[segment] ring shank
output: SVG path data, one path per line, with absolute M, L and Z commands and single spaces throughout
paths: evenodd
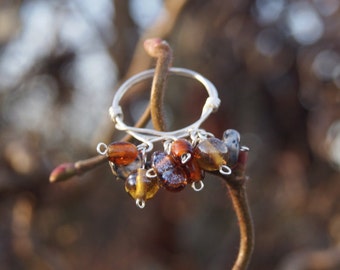
M 159 131 L 143 128 L 138 128 L 126 125 L 123 121 L 123 112 L 119 103 L 128 90 L 134 85 L 146 79 L 153 78 L 155 70 L 151 69 L 141 72 L 133 76 L 123 83 L 117 91 L 113 99 L 111 108 L 110 109 L 110 114 L 112 119 L 115 123 L 117 129 L 124 130 L 142 142 L 150 142 L 170 137 L 184 137 L 190 130 L 197 129 L 206 119 L 212 112 L 216 111 L 220 104 L 217 91 L 214 85 L 207 79 L 197 72 L 183 68 L 173 67 L 169 69 L 168 75 L 177 75 L 197 80 L 204 86 L 209 96 L 206 101 L 203 107 L 201 116 L 197 121 L 190 125 L 179 130 L 173 131 Z

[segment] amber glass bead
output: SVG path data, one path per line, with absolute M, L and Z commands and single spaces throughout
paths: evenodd
M 168 191 L 172 191 L 175 192 L 180 191 L 185 188 L 188 182 L 187 179 L 187 175 L 183 168 L 179 167 L 176 167 L 171 170 L 165 171 L 159 178 L 162 184 Z
M 166 154 L 165 152 L 156 151 L 152 154 L 151 158 L 151 162 L 152 166 L 156 171 L 157 174 L 161 174 L 166 171 L 171 170 L 176 167 L 176 164 L 171 156 Z
M 116 164 L 117 165 L 127 165 L 131 163 L 136 159 L 138 155 L 138 151 L 136 146 L 134 144 L 127 142 L 114 142 L 110 144 L 109 144 L 107 148 L 107 154 L 108 160 Z
M 189 177 L 189 182 L 196 182 L 204 179 L 204 172 L 199 165 L 198 161 L 195 159 L 190 159 L 183 167 L 187 173 L 188 179 Z
M 188 140 L 184 139 L 179 139 L 175 141 L 171 144 L 170 154 L 174 157 L 175 161 L 181 163 L 181 162 L 183 155 L 190 154 L 192 154 L 193 150 L 193 148 L 191 144 Z
M 146 170 L 141 168 L 140 167 L 137 171 L 129 175 L 125 183 L 125 189 L 133 199 L 145 201 L 153 197 L 157 192 L 159 188 L 157 178 L 151 179 L 147 178 L 146 175 Z
M 223 141 L 226 145 L 228 149 L 229 154 L 227 155 L 229 156 L 228 163 L 227 165 L 232 166 L 234 166 L 237 162 L 239 154 L 240 148 L 240 133 L 233 129 L 227 129 L 223 134 Z
M 136 159 L 132 162 L 127 165 L 116 165 L 115 163 L 111 162 L 109 162 L 113 175 L 120 179 L 124 179 L 124 180 L 133 172 L 137 171 L 138 168 L 141 168 L 142 164 L 142 160 L 139 154 Z
M 175 162 L 171 155 L 168 155 L 164 152 L 155 151 L 151 158 L 152 166 L 156 172 L 161 184 L 169 191 L 180 191 L 186 186 L 188 181 L 187 174 L 184 169 Z
M 193 160 L 193 149 L 192 145 L 188 140 L 184 139 L 178 139 L 171 144 L 171 147 L 170 152 L 177 164 L 178 164 L 184 169 L 187 174 L 188 180 L 188 182 L 193 182 L 202 180 L 204 177 L 204 172 L 200 167 L 198 163 L 194 158 Z M 187 155 L 191 155 L 191 158 L 189 159 L 184 163 L 182 162 L 183 160 L 183 156 Z
M 204 140 L 195 146 L 194 152 L 194 157 L 197 161 L 201 169 L 209 171 L 214 171 L 219 169 L 222 165 L 227 165 L 228 155 L 228 149 L 224 142 L 216 138 L 209 138 Z

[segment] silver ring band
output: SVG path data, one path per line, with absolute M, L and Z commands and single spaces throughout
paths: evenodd
M 185 137 L 189 135 L 191 131 L 198 130 L 200 125 L 205 121 L 210 114 L 218 109 L 220 102 L 216 88 L 210 81 L 198 73 L 188 69 L 171 67 L 173 68 L 169 68 L 169 75 L 177 75 L 194 79 L 203 84 L 209 96 L 206 100 L 205 104 L 202 109 L 202 113 L 200 117 L 197 121 L 190 125 L 181 129 L 173 131 L 158 131 L 145 128 L 138 128 L 126 125 L 123 121 L 123 112 L 119 102 L 126 93 L 134 85 L 146 79 L 153 78 L 155 70 L 152 69 L 141 72 L 133 76 L 122 84 L 115 94 L 109 111 L 111 117 L 114 122 L 117 129 L 126 131 L 138 140 L 148 144 L 152 144 L 152 142 L 161 140 L 167 138 L 176 138 Z

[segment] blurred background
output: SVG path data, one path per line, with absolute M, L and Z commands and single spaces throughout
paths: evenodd
M 114 130 L 107 112 L 116 88 L 127 78 L 140 71 L 153 67 L 155 63 L 144 51 L 142 44 L 147 37 L 159 37 L 168 41 L 174 52 L 173 66 L 189 68 L 201 73 L 216 85 L 222 102 L 220 109 L 202 126 L 219 138 L 225 129 L 232 128 L 240 131 L 243 144 L 251 148 L 247 171 L 250 179 L 247 185 L 250 205 L 254 220 L 256 240 L 254 253 L 249 269 L 340 269 L 340 60 L 340 1 L 336 0 L 255 0 L 210 1 L 198 0 L 151 0 L 147 1 L 91 0 L 0 0 L 0 269 L 212 269 L 230 269 L 237 254 L 239 238 L 237 222 L 224 183 L 215 176 L 206 175 L 204 191 L 196 193 L 189 188 L 174 194 L 161 190 L 141 211 L 125 192 L 123 181 L 116 181 L 107 163 L 89 172 L 62 183 L 50 184 L 48 178 L 52 169 L 63 162 L 71 162 L 96 156 L 96 143 L 118 140 L 125 135 Z M 206 94 L 198 83 L 172 76 L 169 80 L 166 102 L 167 121 L 171 129 L 182 127 L 198 118 Z M 128 104 L 129 121 L 134 122 L 148 99 L 144 96 L 138 96 Z

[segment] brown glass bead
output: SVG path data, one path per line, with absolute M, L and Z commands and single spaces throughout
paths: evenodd
M 184 169 L 175 162 L 171 155 L 167 155 L 166 153 L 157 151 L 153 153 L 151 160 L 152 162 L 152 166 L 156 172 L 161 184 L 169 191 L 179 191 L 183 189 L 187 185 L 188 179 L 187 174 Z
M 117 165 L 114 163 L 113 162 L 109 162 L 113 175 L 120 179 L 124 179 L 124 180 L 133 172 L 137 171 L 137 169 L 142 167 L 142 160 L 140 155 L 138 155 L 136 159 L 132 162 L 127 165 Z
M 179 139 L 175 141 L 171 144 L 170 154 L 174 157 L 175 161 L 181 163 L 182 156 L 186 154 L 192 154 L 193 150 L 193 148 L 190 142 L 185 139 Z
M 194 159 L 189 160 L 183 167 L 185 170 L 188 176 L 189 180 L 189 182 L 196 182 L 204 179 L 204 172 L 200 167 L 196 159 L 192 158 Z
M 163 186 L 169 191 L 171 191 L 175 192 L 180 191 L 185 188 L 188 182 L 187 177 L 187 175 L 183 168 L 179 167 L 175 167 L 174 169 L 166 171 L 159 177 Z
M 194 182 L 202 180 L 204 177 L 204 172 L 200 167 L 198 163 L 193 157 L 193 149 L 192 145 L 188 140 L 184 139 L 178 139 L 171 144 L 171 148 L 170 152 L 173 157 L 177 163 L 178 164 L 184 169 L 187 174 L 188 180 L 188 182 Z M 188 154 L 192 156 L 183 165 L 182 161 L 183 156 Z
M 209 138 L 204 140 L 197 145 L 194 150 L 194 157 L 197 161 L 201 169 L 209 171 L 214 171 L 219 169 L 222 165 L 227 165 L 228 155 L 228 149 L 226 145 L 220 140 L 216 138 Z
M 171 170 L 176 167 L 176 164 L 171 156 L 166 154 L 165 152 L 156 151 L 152 154 L 151 158 L 151 162 L 152 166 L 156 171 L 157 174 L 161 174 L 166 171 Z
M 127 165 L 131 163 L 136 159 L 138 155 L 138 151 L 136 146 L 134 144 L 127 142 L 114 142 L 110 144 L 109 144 L 107 148 L 107 154 L 108 160 L 112 162 L 117 165 Z
M 157 192 L 159 188 L 159 184 L 158 183 L 157 178 L 152 179 L 146 177 L 146 170 L 141 168 L 140 167 L 137 171 L 129 175 L 125 183 L 125 189 L 133 199 L 138 200 L 136 199 L 143 201 L 147 200 L 153 197 Z

